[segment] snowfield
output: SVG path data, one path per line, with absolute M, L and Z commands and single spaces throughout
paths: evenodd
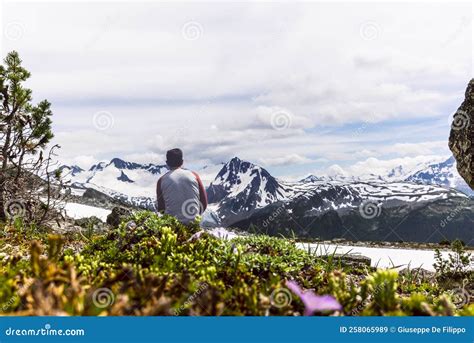
M 389 248 L 369 247 L 351 246 L 327 244 L 298 243 L 297 246 L 307 251 L 309 247 L 311 252 L 318 256 L 323 255 L 330 255 L 334 253 L 339 254 L 353 254 L 365 256 L 371 258 L 371 264 L 373 267 L 386 268 L 398 267 L 395 269 L 403 269 L 409 267 L 411 269 L 420 267 L 427 270 L 434 271 L 433 265 L 435 261 L 435 250 L 421 250 L 409 249 Z M 441 251 L 442 257 L 447 258 L 449 251 Z
M 65 206 L 65 210 L 67 215 L 75 219 L 79 219 L 88 217 L 95 216 L 105 222 L 108 216 L 112 211 L 96 207 L 85 205 L 74 203 L 67 203 Z

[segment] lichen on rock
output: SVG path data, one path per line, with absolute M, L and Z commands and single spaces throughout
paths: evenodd
M 449 140 L 449 147 L 453 154 L 457 162 L 457 168 L 459 173 L 464 179 L 470 187 L 474 189 L 474 79 L 471 79 L 466 90 L 464 101 L 453 116 L 453 120 Z

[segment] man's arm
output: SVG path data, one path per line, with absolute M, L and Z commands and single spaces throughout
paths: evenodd
M 201 213 L 205 211 L 208 205 L 207 194 L 202 182 L 198 174 L 194 172 L 193 173 L 195 176 L 198 183 L 199 191 L 199 195 L 200 199 L 199 200 L 201 204 L 202 208 L 202 212 Z
M 164 212 L 166 208 L 163 196 L 161 185 L 162 178 L 160 178 L 157 183 L 157 187 L 156 191 L 157 197 L 157 211 L 160 212 Z

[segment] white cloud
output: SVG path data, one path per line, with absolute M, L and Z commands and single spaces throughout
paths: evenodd
M 366 176 L 371 174 L 378 175 L 386 175 L 394 168 L 401 166 L 406 171 L 412 171 L 423 167 L 428 163 L 438 163 L 444 161 L 449 157 L 446 156 L 423 156 L 396 158 L 394 159 L 381 160 L 373 157 L 356 163 L 345 168 L 338 169 L 339 166 L 332 166 L 323 174 L 334 175 L 335 171 L 343 175 L 358 176 Z
M 292 155 L 280 156 L 282 157 L 268 158 L 261 158 L 259 161 L 265 166 L 291 165 L 296 164 L 306 164 L 312 162 L 312 160 L 306 157 L 302 156 L 298 154 L 290 154 Z
M 31 85 L 35 99 L 48 98 L 53 104 L 56 141 L 62 145 L 62 159 L 71 161 L 85 155 L 98 160 L 119 156 L 146 162 L 160 161 L 167 148 L 182 147 L 193 164 L 218 163 L 236 155 L 278 167 L 289 163 L 315 169 L 323 158 L 344 168 L 368 157 L 383 159 L 445 154 L 448 126 L 439 127 L 439 118 L 452 114 L 461 101 L 472 63 L 470 27 L 463 19 L 471 8 L 470 4 L 405 4 L 279 3 L 132 3 L 41 3 L 36 4 L 7 2 L 3 7 L 2 22 L 20 22 L 26 30 L 18 41 L 2 40 L 2 52 L 17 49 L 32 73 Z M 108 111 L 114 116 L 114 126 L 102 132 L 92 126 L 92 117 L 99 111 Z M 198 40 L 186 40 L 182 34 L 183 24 L 196 20 L 203 28 Z M 372 21 L 377 31 L 373 39 L 363 39 L 360 26 Z M 337 130 L 361 123 L 372 123 L 361 130 Z M 422 120 L 432 120 L 431 124 L 417 124 Z M 275 121 L 275 113 L 288 114 L 281 116 Z
M 61 164 L 63 165 L 67 165 L 74 166 L 72 165 L 78 166 L 83 169 L 87 170 L 93 165 L 99 162 L 99 161 L 92 156 L 90 155 L 79 155 L 71 158 L 61 159 Z
M 397 143 L 388 147 L 383 150 L 388 153 L 392 153 L 401 156 L 408 156 L 431 155 L 435 155 L 447 148 L 447 141 L 430 141 L 432 142 L 410 143 Z
M 251 127 L 257 127 L 261 125 L 266 128 L 279 130 L 300 129 L 308 128 L 313 127 L 315 123 L 311 121 L 308 117 L 300 115 L 296 115 L 289 110 L 281 107 L 275 106 L 258 106 L 256 110 L 257 114 L 256 113 L 257 122 Z
M 347 174 L 342 167 L 336 164 L 331 166 L 327 169 L 326 175 L 331 177 L 340 176 L 346 176 Z

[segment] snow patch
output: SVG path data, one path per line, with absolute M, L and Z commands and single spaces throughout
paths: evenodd
M 95 216 L 105 222 L 108 216 L 112 211 L 96 207 L 81 204 L 73 203 L 67 203 L 65 206 L 65 211 L 68 216 L 77 219 L 85 218 Z

